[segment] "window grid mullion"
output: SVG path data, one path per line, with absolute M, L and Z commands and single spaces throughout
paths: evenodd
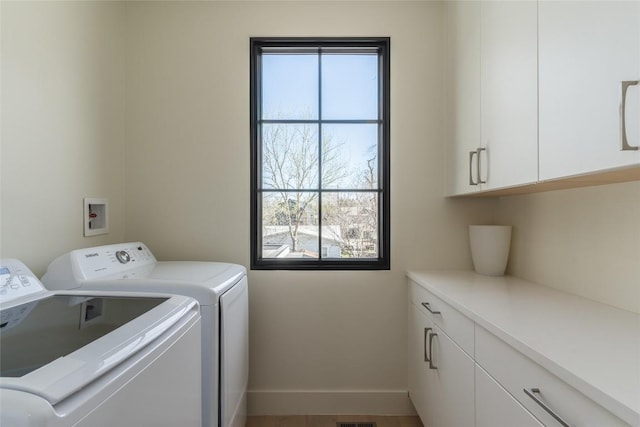
M 383 188 L 369 189 L 363 189 L 359 188 L 349 189 L 335 188 L 321 189 L 302 189 L 292 188 L 288 189 L 266 188 L 262 188 L 257 190 L 266 193 L 283 192 L 288 193 L 286 192 L 294 193 L 303 192 L 318 193 L 322 192 L 327 193 L 333 192 L 348 193 L 383 193 Z
M 255 70 L 250 70 L 254 73 L 255 81 L 250 82 L 254 85 L 254 90 L 256 90 L 256 98 L 254 101 L 254 106 L 255 110 L 252 114 L 257 122 L 252 137 L 257 139 L 256 149 L 252 160 L 259 163 L 259 171 L 254 170 L 257 168 L 252 167 L 252 173 L 256 175 L 258 198 L 253 202 L 252 215 L 256 215 L 260 218 L 256 225 L 252 220 L 252 234 L 257 233 L 256 242 L 252 246 L 251 250 L 261 255 L 263 244 L 263 235 L 262 231 L 263 227 L 263 194 L 258 190 L 264 186 L 262 169 L 263 161 L 262 136 L 262 125 L 259 123 L 262 118 L 263 105 L 262 58 L 262 50 L 258 48 L 255 54 Z
M 261 124 L 382 124 L 382 121 L 377 119 L 322 119 L 324 120 L 316 119 L 259 119 L 258 123 Z
M 323 141 L 322 126 L 323 113 L 322 106 L 322 49 L 320 49 L 318 53 L 318 131 L 318 178 L 317 182 L 318 188 L 318 259 L 322 262 L 322 225 L 323 221 L 322 216 L 322 190 L 323 186 L 322 179 L 322 170 L 323 166 L 322 161 L 322 139 Z

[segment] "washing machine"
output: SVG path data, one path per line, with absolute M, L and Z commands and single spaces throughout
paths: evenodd
M 39 426 L 43 427 L 172 426 L 200 426 L 201 385 L 200 368 L 201 322 L 198 304 L 193 298 L 177 295 L 90 291 L 47 291 L 23 263 L 13 259 L 2 259 L 0 265 L 0 425 L 10 427 Z
M 244 427 L 246 420 L 246 392 L 248 377 L 248 294 L 246 270 L 243 266 L 218 262 L 158 261 L 146 245 L 140 242 L 134 242 L 74 250 L 51 262 L 41 281 L 49 289 L 71 289 L 152 292 L 164 292 L 192 297 L 199 302 L 202 320 L 202 419 L 204 427 Z

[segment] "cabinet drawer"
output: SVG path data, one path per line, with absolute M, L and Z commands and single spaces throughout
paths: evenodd
M 424 288 L 413 281 L 409 279 L 409 299 L 415 305 L 450 337 L 459 346 L 468 354 L 473 358 L 474 352 L 474 322 Z
M 476 420 L 475 427 L 544 427 L 541 423 L 478 365 L 476 363 L 475 368 L 475 391 L 476 401 L 475 408 Z
M 486 330 L 478 326 L 475 333 L 475 354 L 476 362 L 494 378 L 526 408 L 546 425 L 553 426 L 562 425 L 529 396 L 523 390 L 539 389 L 539 393 L 531 393 L 553 412 L 572 426 L 589 426 L 600 427 L 629 426 L 626 423 L 569 385 Z

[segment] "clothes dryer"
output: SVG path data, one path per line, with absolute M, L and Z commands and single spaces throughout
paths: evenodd
M 202 320 L 202 419 L 204 427 L 244 427 L 246 419 L 246 391 L 248 379 L 248 289 L 245 267 L 238 265 L 218 262 L 158 261 L 146 245 L 140 242 L 134 242 L 75 250 L 54 260 L 41 280 L 48 289 L 70 289 L 154 292 L 165 292 L 193 297 L 199 302 Z
M 167 425 L 198 427 L 201 423 L 201 378 L 199 369 L 186 369 L 200 366 L 200 315 L 197 302 L 192 298 L 176 295 L 130 293 L 101 291 L 47 291 L 23 263 L 13 259 L 2 259 L 0 265 L 0 425 L 15 427 L 31 426 L 56 427 L 158 426 Z

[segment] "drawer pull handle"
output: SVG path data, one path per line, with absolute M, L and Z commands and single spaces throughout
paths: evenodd
M 437 336 L 437 333 L 431 333 L 429 336 L 429 368 L 435 370 L 438 368 L 434 365 L 433 360 L 433 342 L 432 342 L 434 337 Z
M 535 395 L 539 395 L 541 393 L 539 388 L 532 388 L 529 390 L 525 388 L 523 391 L 557 421 L 564 427 L 570 427 L 572 426 L 568 423 L 558 415 L 550 408 L 539 398 Z
M 474 186 L 478 185 L 478 182 L 473 180 L 472 168 L 474 155 L 477 155 L 477 151 L 470 151 L 469 154 L 469 185 Z
M 640 81 L 636 80 L 637 81 L 622 81 L 622 88 L 621 115 L 621 138 L 622 146 L 621 150 L 623 151 L 632 150 L 630 151 L 639 150 L 639 146 L 632 146 L 628 143 L 626 131 L 626 120 L 625 116 L 626 112 L 626 99 L 627 89 L 631 86 L 640 84 Z
M 430 303 L 428 302 L 422 302 L 421 305 L 425 307 L 430 313 L 435 314 L 441 314 L 441 312 L 439 311 L 435 311 L 430 307 Z
M 486 184 L 487 182 L 486 180 L 482 180 L 481 175 L 482 177 L 481 170 L 481 153 L 487 149 L 485 148 L 478 148 L 477 153 L 477 183 L 480 184 Z
M 427 351 L 427 337 L 430 330 L 431 332 L 432 328 L 427 327 L 425 328 L 424 329 L 424 361 L 427 362 L 431 362 Z

